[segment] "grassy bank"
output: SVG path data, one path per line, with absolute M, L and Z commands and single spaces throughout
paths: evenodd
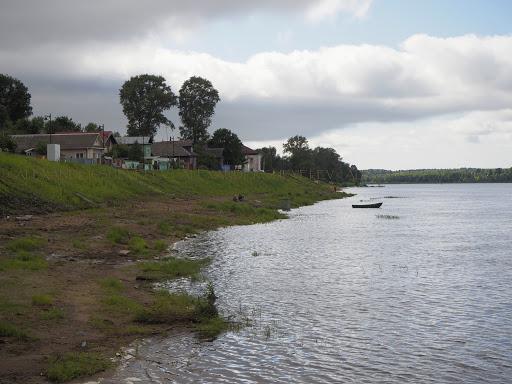
M 85 166 L 77 164 L 64 164 L 0 153 L 0 194 L 1 208 L 4 214 L 20 212 L 47 212 L 57 210 L 71 210 L 89 208 L 95 204 L 103 204 L 108 203 L 118 205 L 137 198 L 152 196 L 164 196 L 178 198 L 199 198 L 240 194 L 244 195 L 264 193 L 273 194 L 275 199 L 292 197 L 296 204 L 312 203 L 319 193 L 331 192 L 327 186 L 308 183 L 303 178 L 283 177 L 276 175 L 257 173 L 194 171 L 179 170 L 170 172 L 143 172 L 122 171 L 104 166 Z M 308 198 L 307 194 L 316 194 Z
M 153 290 L 153 282 L 183 277 L 202 279 L 201 270 L 208 262 L 208 254 L 201 260 L 184 260 L 166 257 L 168 246 L 188 235 L 225 226 L 271 221 L 283 217 L 277 210 L 285 199 L 290 201 L 292 207 L 344 196 L 333 192 L 332 186 L 317 184 L 306 179 L 264 174 L 223 173 L 203 171 L 178 171 L 146 174 L 117 170 L 106 167 L 59 164 L 0 153 L 0 198 L 3 216 L 0 221 L 0 369 L 6 381 L 14 383 L 64 382 L 73 378 L 91 375 L 114 365 L 110 359 L 122 347 L 139 337 L 166 332 L 177 327 L 186 327 L 199 336 L 208 339 L 229 327 L 215 309 L 215 293 L 211 285 L 201 298 Z M 45 212 L 22 220 L 12 215 Z M 233 202 L 232 197 L 239 194 L 246 196 L 242 202 Z

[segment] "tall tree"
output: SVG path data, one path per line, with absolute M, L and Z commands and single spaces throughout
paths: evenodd
M 285 143 L 283 145 L 284 152 L 289 154 L 290 158 L 289 159 L 293 170 L 298 170 L 302 168 L 307 169 L 311 169 L 311 156 L 312 154 L 307 139 L 303 136 L 297 135 L 292 137 Z
M 46 125 L 46 129 L 48 133 L 76 132 L 81 132 L 81 125 L 73 121 L 71 117 L 65 116 L 60 116 L 51 121 L 51 127 L 49 121 Z
M 19 80 L 8 75 L 0 74 L 0 106 L 2 106 L 4 110 L 3 114 L 6 114 L 11 121 L 15 122 L 20 119 L 29 117 L 32 113 L 32 108 L 30 104 L 31 96 L 26 86 Z
M 164 77 L 154 75 L 144 74 L 138 76 L 132 77 L 124 83 L 119 93 L 120 97 L 120 102 L 123 108 L 123 111 L 128 120 L 128 128 L 127 132 L 129 136 L 149 136 L 153 137 L 156 133 L 160 125 L 166 125 L 174 129 L 174 125 L 163 113 L 177 104 L 177 97 L 172 91 L 171 87 L 167 85 Z
M 208 134 L 207 130 L 211 123 L 211 119 L 214 114 L 215 106 L 220 100 L 219 94 L 210 81 L 204 78 L 193 76 L 183 84 L 179 92 L 179 113 L 183 126 L 180 127 L 181 138 L 191 140 L 194 144 L 204 142 L 208 139 Z
M 101 129 L 99 125 L 95 123 L 89 122 L 84 128 L 84 132 L 90 133 L 101 132 Z
M 219 148 L 223 148 L 223 156 L 225 164 L 228 164 L 232 166 L 244 164 L 245 158 L 242 152 L 243 145 L 241 141 L 237 135 L 231 131 L 224 128 L 222 128 L 215 131 L 212 136 L 208 143 L 209 147 Z

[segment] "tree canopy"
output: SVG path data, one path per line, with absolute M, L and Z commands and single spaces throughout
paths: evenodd
M 47 133 L 54 133 L 75 132 L 81 132 L 82 130 L 80 124 L 73 121 L 71 117 L 65 116 L 59 116 L 51 121 L 51 126 L 49 120 L 45 126 Z
M 127 132 L 129 136 L 149 136 L 153 137 L 156 133 L 160 125 L 166 125 L 174 129 L 173 123 L 163 113 L 177 104 L 177 97 L 172 91 L 171 87 L 167 85 L 164 77 L 154 75 L 144 74 L 138 76 L 132 77 L 124 83 L 119 93 L 120 97 L 120 102 L 123 108 L 123 111 L 128 120 L 128 128 Z
M 7 119 L 15 123 L 17 120 L 29 117 L 32 113 L 32 108 L 30 104 L 31 100 L 31 96 L 26 86 L 19 80 L 8 75 L 0 74 L 0 122 L 2 125 L 6 123 Z
M 236 134 L 229 130 L 224 128 L 220 128 L 214 132 L 211 138 L 208 142 L 208 146 L 214 148 L 223 148 L 223 156 L 225 164 L 228 164 L 232 166 L 244 164 L 243 163 L 245 159 L 242 150 L 243 146 L 242 142 Z
M 210 81 L 203 78 L 194 76 L 187 80 L 182 86 L 179 92 L 179 115 L 183 124 L 180 128 L 181 138 L 191 140 L 194 144 L 207 141 L 208 137 L 208 127 L 210 126 L 212 117 L 214 113 L 216 105 L 220 100 L 219 94 Z

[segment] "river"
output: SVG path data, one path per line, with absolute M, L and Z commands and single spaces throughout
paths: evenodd
M 215 287 L 221 312 L 249 325 L 236 332 L 228 332 L 212 342 L 201 342 L 186 332 L 166 338 L 148 339 L 138 347 L 138 357 L 127 361 L 117 372 L 113 382 L 128 383 L 480 383 L 510 383 L 512 379 L 512 184 L 457 184 L 453 185 L 389 185 L 383 188 L 361 188 L 350 190 L 358 195 L 352 198 L 323 202 L 291 211 L 288 219 L 271 223 L 221 229 L 178 244 L 176 249 L 185 256 L 211 256 L 214 260 L 206 272 Z M 381 209 L 352 209 L 350 205 L 361 200 L 385 202 Z M 187 282 L 182 282 L 181 287 L 195 289 Z

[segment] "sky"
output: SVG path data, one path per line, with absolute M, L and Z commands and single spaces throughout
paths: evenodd
M 273 145 L 281 151 L 283 141 L 297 134 L 307 137 L 311 147 L 326 146 L 335 148 L 344 160 L 363 168 L 401 169 L 476 167 L 512 167 L 512 25 L 510 21 L 512 2 L 508 0 L 269 0 L 251 1 L 229 0 L 149 0 L 92 0 L 87 2 L 70 0 L 0 0 L 0 72 L 19 78 L 30 89 L 34 114 L 67 115 L 84 125 L 89 122 L 104 123 L 107 130 L 126 132 L 126 121 L 119 103 L 119 89 L 130 77 L 145 73 L 163 75 L 176 94 L 186 79 L 194 75 L 208 78 L 219 91 L 221 97 L 210 131 L 220 128 L 232 129 L 248 145 L 254 147 Z M 156 139 L 180 134 L 161 127 Z M 178 126 L 177 110 L 171 110 L 168 117 Z

